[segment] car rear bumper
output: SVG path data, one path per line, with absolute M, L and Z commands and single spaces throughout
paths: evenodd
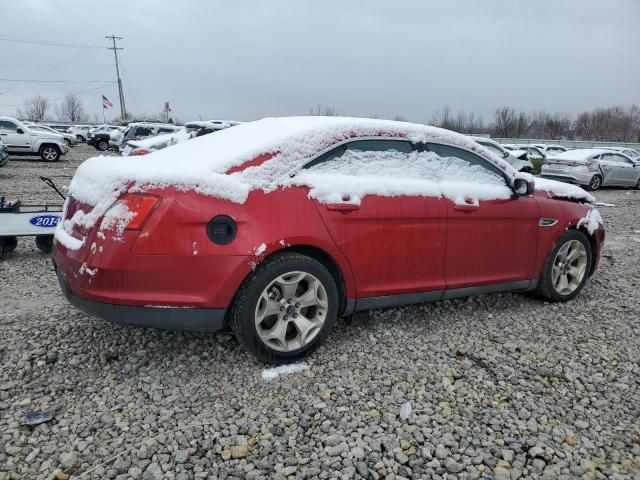
M 106 303 L 82 298 L 72 291 L 64 273 L 60 269 L 56 268 L 57 277 L 62 291 L 67 300 L 78 309 L 90 315 L 95 316 L 114 323 L 139 327 L 146 327 L 162 329 L 171 329 L 213 332 L 224 328 L 227 310 L 214 308 L 193 308 L 154 306 L 134 306 Z

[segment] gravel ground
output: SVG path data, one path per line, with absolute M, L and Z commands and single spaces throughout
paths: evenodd
M 93 319 L 67 305 L 59 293 L 49 257 L 36 250 L 32 240 L 21 240 L 16 251 L 0 263 L 0 479 L 35 478 L 155 479 L 224 478 L 550 478 L 640 478 L 640 191 L 604 190 L 596 197 L 617 206 L 600 208 L 607 225 L 607 240 L 600 269 L 577 299 L 567 304 L 547 304 L 522 295 L 502 294 L 378 311 L 339 323 L 326 344 L 307 360 L 308 369 L 264 381 L 261 375 L 265 367 L 244 352 L 228 333 L 213 335 L 128 328 Z M 0 170 L 0 191 L 9 196 L 18 195 L 29 201 L 58 201 L 34 175 L 46 174 L 65 185 L 80 161 L 95 152 L 89 147 L 78 146 L 58 165 L 18 159 Z M 54 411 L 54 419 L 34 427 L 22 425 L 24 412 Z

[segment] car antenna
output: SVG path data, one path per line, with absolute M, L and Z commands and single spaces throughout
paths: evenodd
M 67 200 L 66 199 L 65 195 L 62 194 L 53 181 L 53 180 L 47 177 L 43 176 L 39 176 L 40 179 L 46 184 L 58 193 L 63 200 Z

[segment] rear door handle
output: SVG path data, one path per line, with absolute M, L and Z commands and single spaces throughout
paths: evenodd
M 454 204 L 453 208 L 457 211 L 469 212 L 477 210 L 480 206 L 474 203 L 465 203 L 463 204 Z
M 338 204 L 326 204 L 325 206 L 328 210 L 345 212 L 357 210 L 360 208 L 360 205 L 351 203 L 340 203 Z

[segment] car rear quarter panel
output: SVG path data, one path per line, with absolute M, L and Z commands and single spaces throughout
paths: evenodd
M 353 297 L 353 279 L 348 263 L 334 243 L 312 202 L 308 197 L 308 188 L 293 187 L 266 193 L 258 190 L 250 193 L 245 203 L 239 204 L 191 192 L 181 192 L 172 188 L 153 192 L 162 198 L 161 203 L 143 227 L 132 246 L 131 253 L 137 256 L 159 256 L 182 257 L 175 259 L 176 264 L 193 262 L 206 265 L 206 273 L 201 272 L 203 283 L 216 283 L 215 288 L 211 288 L 210 294 L 216 307 L 227 306 L 244 279 L 268 256 L 277 251 L 302 245 L 320 249 L 333 258 L 343 274 L 348 297 Z M 206 230 L 207 222 L 219 215 L 226 215 L 234 219 L 237 225 L 237 237 L 227 245 L 217 245 L 208 238 Z M 217 263 L 222 259 L 234 258 L 234 268 L 221 271 Z M 222 275 L 225 279 L 223 286 L 219 280 Z

